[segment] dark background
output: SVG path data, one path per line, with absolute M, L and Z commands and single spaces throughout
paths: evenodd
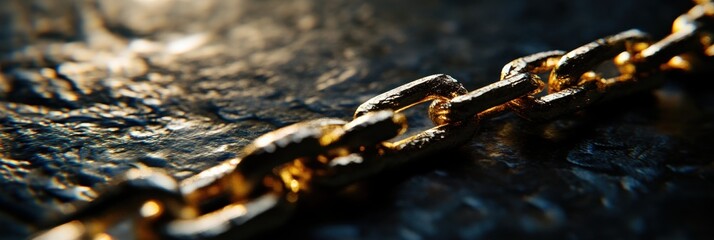
M 232 156 L 258 135 L 295 122 L 322 117 L 350 118 L 355 107 L 370 97 L 423 76 L 439 73 L 450 74 L 471 90 L 497 80 L 502 66 L 515 58 L 545 50 L 569 50 L 596 39 L 636 27 L 658 39 L 668 34 L 673 20 L 694 5 L 687 1 L 425 1 L 266 1 L 98 0 L 94 1 L 4 0 L 0 2 L 0 176 L 0 237 L 21 238 L 29 236 L 44 219 L 71 211 L 66 203 L 91 200 L 112 177 L 140 163 L 163 169 L 181 180 Z M 682 239 L 711 238 L 714 224 L 714 171 L 712 146 L 714 95 L 702 85 L 711 75 L 669 74 L 667 83 L 658 90 L 618 100 L 549 123 L 532 123 L 511 115 L 485 122 L 472 141 L 454 150 L 428 157 L 421 163 L 391 171 L 363 184 L 365 190 L 358 196 L 328 198 L 319 205 L 304 206 L 286 226 L 264 236 L 327 239 L 469 239 L 505 237 L 594 239 L 609 238 Z M 424 114 L 416 111 L 409 118 L 412 129 L 430 126 Z

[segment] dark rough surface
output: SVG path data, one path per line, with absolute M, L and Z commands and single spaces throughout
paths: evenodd
M 400 1 L 226 1 L 0 0 L 0 198 L 0 231 L 3 238 L 26 238 L 44 218 L 70 211 L 67 202 L 91 200 L 110 178 L 140 163 L 161 168 L 181 179 L 235 155 L 236 151 L 264 132 L 298 121 L 320 117 L 349 118 L 357 105 L 377 94 L 417 78 L 436 73 L 450 74 L 471 90 L 496 80 L 501 67 L 512 59 L 535 52 L 554 49 L 568 50 L 600 37 L 637 27 L 658 38 L 666 35 L 672 20 L 692 5 L 686 1 Z M 533 124 L 510 115 L 485 124 L 471 142 L 453 151 L 429 157 L 421 164 L 390 172 L 364 184 L 362 195 L 335 198 L 297 213 L 296 220 L 265 238 L 294 236 L 321 239 L 386 239 L 530 237 L 590 239 L 615 238 L 675 239 L 708 238 L 714 235 L 714 153 L 712 149 L 714 94 L 698 86 L 710 76 L 673 77 L 663 89 L 593 108 L 586 112 L 549 123 Z M 409 118 L 412 127 L 428 126 L 424 113 Z

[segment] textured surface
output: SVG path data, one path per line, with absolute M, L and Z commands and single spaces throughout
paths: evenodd
M 448 73 L 471 90 L 496 80 L 502 66 L 512 59 L 540 51 L 556 49 L 568 50 L 600 37 L 637 27 L 658 38 L 667 34 L 671 21 L 692 5 L 686 1 L 454 1 L 223 1 L 5 0 L 0 2 L 0 144 L 0 231 L 5 238 L 27 237 L 42 219 L 69 211 L 68 202 L 91 200 L 109 178 L 139 163 L 164 169 L 181 180 L 234 155 L 242 147 L 262 133 L 294 122 L 321 117 L 351 118 L 353 109 L 370 97 L 417 78 L 437 73 Z M 362 192 L 306 206 L 286 228 L 265 237 L 298 236 L 322 239 L 385 239 L 527 237 L 558 238 L 705 238 L 713 235 L 714 154 L 711 150 L 714 118 L 714 95 L 697 84 L 695 75 L 675 79 L 657 92 L 632 97 L 554 122 L 535 125 L 510 115 L 485 124 L 473 140 L 455 151 L 431 157 L 422 165 L 397 170 L 365 184 Z M 409 118 L 411 129 L 428 126 L 427 114 L 415 113 Z

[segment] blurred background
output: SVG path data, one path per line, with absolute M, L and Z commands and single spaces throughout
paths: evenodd
M 471 90 L 497 80 L 503 65 L 518 57 L 546 50 L 569 50 L 602 37 L 637 27 L 658 39 L 669 34 L 672 21 L 694 5 L 688 1 L 585 1 L 407 0 L 369 1 L 131 0 L 1 0 L 0 7 L 0 226 L 1 238 L 27 238 L 44 220 L 73 211 L 69 203 L 90 201 L 113 176 L 141 164 L 163 169 L 181 180 L 233 156 L 242 147 L 261 134 L 292 123 L 320 117 L 350 118 L 357 105 L 377 94 L 426 75 L 444 73 L 453 76 Z M 713 172 L 711 142 L 714 99 L 710 91 L 685 84 L 703 76 L 687 76 L 682 83 L 667 84 L 663 89 L 595 109 L 583 117 L 534 126 L 510 115 L 485 125 L 471 143 L 455 151 L 432 157 L 435 163 L 401 170 L 368 183 L 364 195 L 331 199 L 327 205 L 299 212 L 294 219 L 285 228 L 262 237 L 296 237 L 322 239 L 470 239 L 504 237 L 555 238 L 646 238 L 683 239 L 712 237 Z M 409 117 L 410 127 L 417 130 L 431 125 L 421 112 Z

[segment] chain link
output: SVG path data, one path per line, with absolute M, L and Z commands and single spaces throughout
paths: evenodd
M 189 239 L 234 236 L 245 238 L 279 225 L 287 219 L 300 198 L 321 187 L 338 188 L 391 168 L 397 167 L 429 154 L 458 146 L 471 138 L 476 133 L 479 121 L 511 111 L 526 119 L 543 121 L 580 110 L 593 104 L 656 87 L 662 82 L 661 73 L 672 68 L 689 70 L 696 60 L 714 56 L 714 48 L 711 44 L 714 24 L 714 4 L 709 1 L 697 1 L 698 5 L 674 21 L 672 34 L 657 42 L 652 42 L 646 34 L 637 30 L 631 30 L 597 40 L 569 52 L 559 51 L 542 52 L 517 59 L 505 65 L 499 81 L 470 92 L 448 75 L 433 75 L 409 83 L 374 97 L 358 107 L 351 122 L 335 119 L 319 119 L 299 123 L 276 130 L 257 138 L 235 158 L 204 171 L 179 183 L 159 170 L 147 168 L 134 169 L 117 178 L 115 183 L 97 199 L 34 237 L 38 239 L 108 239 L 112 237 L 150 239 L 162 238 Z M 400 112 L 415 105 L 432 101 L 428 113 L 435 127 L 395 142 L 388 141 L 406 132 L 406 118 Z M 595 71 L 601 64 L 611 60 L 620 72 L 614 77 L 604 77 Z M 546 85 L 537 74 L 551 73 Z

